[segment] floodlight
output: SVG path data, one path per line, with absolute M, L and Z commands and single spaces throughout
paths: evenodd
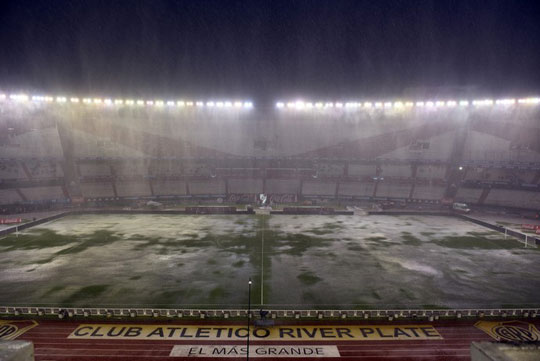
M 10 99 L 14 100 L 15 101 L 24 102 L 28 100 L 28 95 L 24 94 L 12 94 L 11 96 L 10 94 Z
M 516 100 L 514 99 L 499 99 L 498 101 L 497 99 L 495 103 L 499 105 L 512 105 L 516 103 Z
M 75 103 L 79 103 L 79 98 L 73 97 L 71 99 L 70 97 L 70 102 Z

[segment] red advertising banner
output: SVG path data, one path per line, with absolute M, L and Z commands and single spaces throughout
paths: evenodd
M 537 230 L 540 229 L 540 225 L 526 224 L 522 224 L 521 227 L 523 229 L 533 230 Z
M 4 219 L 0 219 L 0 224 L 14 224 L 21 223 L 22 221 L 22 219 L 20 218 L 8 218 Z

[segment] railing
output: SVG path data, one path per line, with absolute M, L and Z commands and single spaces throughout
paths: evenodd
M 445 309 L 395 309 L 353 310 L 308 310 L 304 309 L 274 310 L 265 309 L 271 319 L 299 319 L 303 318 L 312 319 L 368 319 L 373 318 L 393 320 L 398 319 L 426 319 L 430 321 L 441 319 L 451 319 L 492 317 L 503 318 L 509 317 L 518 318 L 536 318 L 540 311 L 540 307 L 532 308 L 467 308 Z M 60 318 L 71 317 L 129 317 L 133 318 L 140 317 L 196 318 L 200 319 L 211 318 L 227 319 L 232 318 L 245 318 L 248 312 L 244 309 L 211 309 L 149 308 L 65 307 L 56 306 L 48 307 L 14 306 L 0 306 L 0 315 L 19 316 L 56 316 Z M 254 310 L 251 314 L 258 314 Z

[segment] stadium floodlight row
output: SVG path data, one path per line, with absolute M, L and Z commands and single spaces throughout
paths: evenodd
M 494 100 L 490 99 L 464 100 L 448 100 L 444 101 L 440 100 L 434 101 L 404 101 L 384 102 L 380 101 L 374 102 L 306 102 L 301 100 L 285 102 L 281 101 L 276 103 L 276 108 L 285 110 L 289 109 L 296 110 L 306 110 L 341 109 L 383 109 L 387 109 L 391 108 L 395 109 L 418 108 L 440 108 L 467 107 L 472 106 L 476 107 L 493 106 L 511 106 L 520 104 L 527 105 L 536 105 L 540 104 L 540 97 L 531 97 L 516 99 L 511 98 Z
M 528 97 L 519 99 L 511 98 L 500 99 L 452 100 L 406 101 L 344 102 L 308 102 L 300 100 L 286 102 L 280 101 L 275 104 L 277 109 L 304 110 L 344 109 L 349 110 L 428 108 L 478 107 L 497 106 L 534 105 L 540 105 L 540 97 Z M 37 95 L 31 96 L 21 93 L 7 95 L 0 93 L 0 101 L 10 100 L 16 102 L 56 103 L 61 104 L 67 103 L 91 105 L 116 106 L 175 107 L 182 108 L 186 107 L 207 108 L 252 109 L 255 105 L 250 101 L 233 101 L 227 100 L 221 101 L 167 100 L 122 99 L 102 98 L 86 98 L 59 96 L 49 96 Z
M 250 101 L 203 101 L 181 100 L 174 101 L 134 99 L 89 98 L 59 96 L 46 96 L 38 95 L 30 96 L 21 92 L 20 94 L 10 94 L 9 96 L 5 94 L 0 94 L 0 101 L 4 101 L 9 100 L 22 103 L 26 102 L 45 103 L 53 103 L 62 104 L 66 103 L 105 106 L 125 106 L 168 107 L 176 107 L 181 108 L 185 107 L 204 108 L 217 108 L 240 109 L 252 109 L 254 104 Z

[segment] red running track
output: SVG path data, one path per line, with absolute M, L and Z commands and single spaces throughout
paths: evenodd
M 17 339 L 33 341 L 35 350 L 35 359 L 40 361 L 51 360 L 65 361 L 74 360 L 116 361 L 129 360 L 144 361 L 148 360 L 161 361 L 183 360 L 188 357 L 169 357 L 170 353 L 174 345 L 210 345 L 214 344 L 245 345 L 245 341 L 176 340 L 104 339 L 75 339 L 67 337 L 81 324 L 93 324 L 82 319 L 80 322 L 70 321 L 39 321 L 37 326 L 20 335 Z M 453 361 L 470 360 L 470 342 L 475 341 L 494 341 L 488 334 L 475 327 L 473 322 L 447 323 L 431 323 L 443 338 L 435 340 L 351 341 L 256 341 L 252 340 L 251 345 L 329 345 L 336 345 L 340 354 L 339 359 L 348 360 L 376 361 L 391 360 L 444 360 Z M 167 326 L 193 325 L 194 322 L 167 322 Z M 99 324 L 108 323 L 125 325 L 129 322 L 94 322 Z M 355 323 L 332 323 L 332 325 L 351 326 Z M 244 357 L 221 358 L 225 360 L 244 360 Z M 280 360 L 299 360 L 299 357 L 291 358 L 280 357 Z M 320 360 L 320 358 L 306 357 L 302 360 Z M 202 325 L 214 325 L 218 323 L 196 323 Z M 200 357 L 201 361 L 213 359 Z M 325 325 L 317 324 L 320 328 Z M 288 323 L 281 326 L 292 325 Z M 272 358 L 260 358 L 268 360 Z

